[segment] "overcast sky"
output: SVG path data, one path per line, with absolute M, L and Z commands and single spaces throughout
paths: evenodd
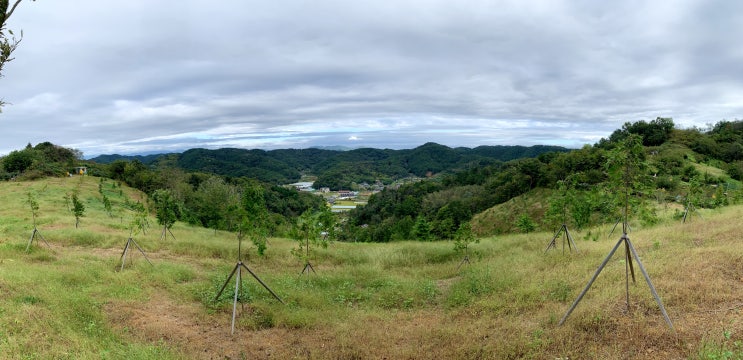
M 9 103 L 0 112 L 0 154 L 45 141 L 81 150 L 85 156 L 180 151 L 196 147 L 212 148 L 229 147 L 272 149 L 338 146 L 405 149 L 431 142 L 452 146 L 556 144 L 573 148 L 596 142 L 627 122 L 672 116 L 677 127 L 684 128 L 743 118 L 743 1 L 578 1 L 382 0 L 368 1 L 222 0 L 218 1 L 170 0 L 105 1 L 101 0 L 24 0 L 7 25 L 24 39 L 0 79 L 0 98 Z

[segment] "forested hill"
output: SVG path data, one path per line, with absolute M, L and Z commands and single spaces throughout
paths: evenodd
M 148 165 L 153 163 L 162 157 L 168 154 L 161 154 L 139 155 L 130 155 L 108 154 L 105 155 L 100 155 L 95 157 L 90 160 L 100 164 L 109 164 L 113 162 L 118 160 L 131 161 L 136 160 Z
M 371 182 L 378 180 L 385 182 L 409 176 L 422 176 L 461 169 L 470 164 L 491 164 L 496 162 L 536 156 L 550 152 L 566 152 L 570 150 L 562 147 L 540 145 L 531 147 L 519 146 L 481 146 L 474 148 L 457 147 L 453 148 L 434 143 L 427 143 L 414 149 L 399 150 L 364 148 L 345 151 L 312 148 L 269 150 L 225 148 L 213 150 L 205 149 L 191 149 L 179 154 L 170 154 L 157 156 L 131 157 L 116 155 L 101 155 L 90 160 L 104 164 L 119 160 L 137 160 L 147 165 L 155 165 L 163 161 L 186 170 L 236 177 L 248 177 L 275 184 L 284 184 L 299 181 L 302 174 L 311 174 L 318 177 L 315 186 L 329 187 L 333 189 L 349 188 L 352 183 Z

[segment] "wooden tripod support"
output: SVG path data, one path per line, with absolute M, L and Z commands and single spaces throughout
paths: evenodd
M 26 250 L 27 253 L 29 251 L 33 241 L 36 237 L 38 234 L 38 236 L 47 246 L 47 247 L 51 248 L 51 247 L 38 230 L 36 226 L 35 225 L 31 236 L 30 237 Z
M 673 332 L 675 331 L 672 323 L 653 285 L 651 280 L 644 267 L 635 249 L 626 233 L 624 233 L 617 243 L 599 267 L 584 289 L 573 303 L 567 312 L 560 321 L 559 325 L 563 324 L 590 288 L 595 280 L 619 247 L 624 243 L 625 248 L 626 292 L 627 306 L 629 310 L 629 276 L 631 271 L 633 284 L 635 283 L 634 268 L 632 262 L 632 258 L 637 263 L 649 287 L 651 292 L 657 303 L 666 322 Z
M 168 239 L 167 238 L 167 234 L 171 234 L 169 235 L 174 239 L 172 240 L 176 240 L 175 236 L 174 236 L 169 227 L 165 226 L 163 226 L 163 229 L 161 234 L 160 241 Z M 216 232 L 216 229 L 215 230 Z
M 309 276 L 311 270 L 311 272 L 316 274 L 316 272 L 313 267 L 311 263 L 308 261 L 307 261 L 300 275 L 302 275 L 306 272 Z
M 145 259 L 149 264 L 154 266 L 147 257 L 145 253 L 132 237 L 129 237 L 122 253 L 121 258 L 121 266 L 120 271 L 123 271 L 126 261 L 126 256 L 132 244 L 137 248 L 144 257 Z
M 309 259 L 310 253 L 310 243 L 309 238 L 306 239 L 305 248 L 305 254 L 306 262 L 304 267 L 301 273 L 299 274 L 301 275 L 305 274 L 305 272 L 309 275 L 311 270 L 311 272 L 316 274 L 316 272 Z
M 235 287 L 233 303 L 233 307 L 231 327 L 231 334 L 234 335 L 236 314 L 236 308 L 239 297 L 239 294 L 242 288 L 242 277 L 241 273 L 243 268 L 251 275 L 276 299 L 283 304 L 285 304 L 282 299 L 265 284 L 249 267 L 242 262 L 241 257 L 241 244 L 242 236 L 237 237 L 239 241 L 238 248 L 238 261 L 227 279 L 217 294 L 214 300 L 217 301 L 234 275 L 235 277 Z
M 565 243 L 567 242 L 570 253 L 574 247 L 576 252 L 578 252 L 577 247 L 566 225 L 564 222 L 555 234 L 545 250 L 545 253 L 552 248 L 556 249 L 556 240 L 563 232 L 563 245 L 562 249 L 564 254 Z
M 471 265 L 470 264 L 470 262 L 468 254 L 468 247 L 465 247 L 464 250 L 465 252 L 464 257 L 460 262 L 457 268 L 457 270 L 459 270 L 463 264 Z

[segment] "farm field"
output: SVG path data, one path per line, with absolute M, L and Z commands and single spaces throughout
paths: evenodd
M 133 235 L 152 265 L 136 250 L 129 251 L 124 270 L 120 270 L 122 251 L 130 235 L 131 204 L 145 199 L 142 193 L 91 176 L 0 183 L 0 302 L 0 359 L 552 359 L 726 359 L 743 358 L 743 254 L 740 236 L 741 206 L 702 212 L 683 224 L 669 217 L 659 226 L 635 229 L 629 234 L 676 330 L 669 329 L 639 270 L 636 284 L 629 284 L 629 310 L 626 304 L 624 251 L 619 249 L 563 326 L 557 324 L 620 237 L 609 226 L 590 230 L 602 234 L 596 242 L 583 240 L 582 232 L 572 230 L 579 252 L 563 251 L 560 241 L 557 250 L 544 251 L 553 233 L 535 233 L 484 238 L 470 247 L 470 263 L 461 265 L 463 255 L 454 252 L 452 242 L 333 243 L 326 249 L 314 249 L 311 261 L 316 273 L 301 275 L 304 263 L 290 253 L 296 242 L 288 239 L 270 238 L 266 257 L 259 257 L 247 240 L 243 245 L 243 260 L 286 304 L 281 303 L 245 272 L 234 335 L 230 327 L 235 282 L 231 282 L 219 300 L 214 299 L 238 260 L 236 234 L 176 224 L 171 231 L 176 238 L 160 239 L 161 230 L 152 216 L 148 233 Z M 86 210 L 77 230 L 65 196 L 77 188 Z M 36 238 L 26 252 L 34 224 L 26 196 L 32 190 L 39 204 L 38 229 L 48 244 Z M 105 211 L 100 194 L 106 194 L 114 203 L 111 216 Z

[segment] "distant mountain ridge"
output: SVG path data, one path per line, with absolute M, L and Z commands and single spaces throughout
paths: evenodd
M 97 163 L 104 164 L 108 164 L 118 160 L 122 160 L 127 161 L 137 160 L 145 164 L 151 164 L 161 157 L 170 154 L 161 153 L 156 154 L 140 155 L 131 155 L 109 154 L 99 155 L 87 160 L 93 161 Z
M 304 173 L 317 176 L 316 186 L 326 186 L 332 188 L 347 188 L 351 183 L 370 182 L 377 180 L 388 181 L 409 176 L 423 177 L 432 174 L 455 170 L 474 164 L 482 164 L 528 157 L 535 157 L 548 152 L 566 152 L 571 150 L 563 147 L 542 145 L 530 146 L 479 146 L 475 148 L 456 147 L 452 148 L 431 142 L 412 149 L 395 150 L 387 149 L 363 148 L 348 150 L 334 150 L 315 148 L 270 150 L 226 148 L 212 150 L 200 148 L 191 149 L 181 153 L 126 156 L 122 155 L 100 155 L 89 160 L 99 163 L 110 163 L 116 161 L 131 161 L 136 160 L 151 166 L 164 162 L 189 171 L 210 173 L 227 176 L 255 178 L 266 182 L 284 184 L 298 181 Z

